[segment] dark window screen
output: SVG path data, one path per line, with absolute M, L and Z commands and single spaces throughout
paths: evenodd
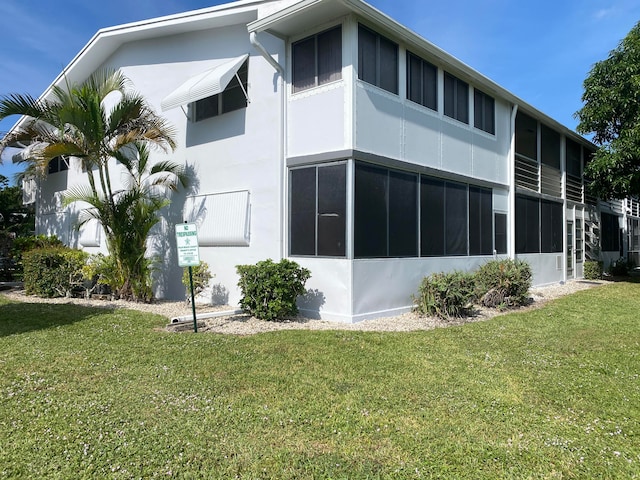
M 538 199 L 522 196 L 516 196 L 516 253 L 540 253 L 540 204 Z
M 474 91 L 474 126 L 491 134 L 495 134 L 495 102 L 492 97 L 476 89 Z
M 384 37 L 380 36 L 379 39 L 380 50 L 379 71 L 379 82 L 378 86 L 392 93 L 398 94 L 398 46 L 394 43 Z
M 469 255 L 491 255 L 493 251 L 492 194 L 491 190 L 478 187 L 469 186 Z
M 386 38 L 359 24 L 358 43 L 358 78 L 366 82 L 379 87 L 396 94 L 398 93 L 398 45 Z
M 291 200 L 290 211 L 290 249 L 292 255 L 315 255 L 316 231 L 316 167 L 291 170 L 291 175 L 290 196 Z
M 581 145 L 567 138 L 566 141 L 566 169 L 568 174 L 579 178 L 581 175 Z
M 418 252 L 418 242 L 417 179 L 417 175 L 390 171 L 389 176 L 389 256 L 396 257 L 416 256 Z
M 388 170 L 382 169 L 357 163 L 355 173 L 355 192 L 354 213 L 355 217 L 354 236 L 354 253 L 356 258 L 371 257 L 387 257 L 387 194 Z
M 560 168 L 560 135 L 555 131 L 545 125 L 541 125 L 541 159 L 542 163 L 559 170 Z
M 496 253 L 501 254 L 507 254 L 507 215 L 503 213 L 496 213 L 494 217 L 495 229 L 495 247 Z
M 468 196 L 467 185 L 448 182 L 445 185 L 445 233 L 446 243 L 445 245 L 446 255 L 467 255 L 468 251 L 467 238 L 468 240 L 468 219 L 467 215 L 468 201 Z
M 444 181 L 439 180 L 423 176 L 421 179 L 421 192 L 420 196 L 421 208 L 421 218 L 420 222 L 421 236 L 421 256 L 443 256 L 445 252 L 444 234 L 445 228 L 445 194 Z
M 444 114 L 450 117 L 465 123 L 468 123 L 469 119 L 469 115 L 468 111 L 469 107 L 468 90 L 469 87 L 467 83 L 445 72 L 444 79 Z
M 361 26 L 359 27 L 359 40 L 358 47 L 359 51 L 358 64 L 358 78 L 368 83 L 375 85 L 377 84 L 377 35 L 373 32 Z
M 342 31 L 341 27 L 337 27 L 322 33 L 317 36 L 318 64 L 318 85 L 338 80 L 342 78 Z
M 345 165 L 332 165 L 334 166 L 318 167 L 318 256 L 344 256 L 346 252 L 345 246 L 346 228 L 346 170 Z
M 518 112 L 516 118 L 516 153 L 520 154 L 533 160 L 537 160 L 537 121 L 525 114 Z
M 618 217 L 614 215 L 606 213 L 601 213 L 601 239 L 602 251 L 612 252 L 619 250 L 620 243 L 619 242 L 619 224 Z
M 292 45 L 293 81 L 293 91 L 295 92 L 315 86 L 316 70 L 316 37 L 314 36 L 296 43 Z
M 407 53 L 407 98 L 412 101 L 427 107 L 433 110 L 437 110 L 437 68 L 433 65 L 410 53 Z
M 562 213 L 563 205 L 558 203 L 542 200 L 540 204 L 541 210 L 541 223 L 540 227 L 541 235 L 541 253 L 555 253 L 563 251 L 563 217 Z

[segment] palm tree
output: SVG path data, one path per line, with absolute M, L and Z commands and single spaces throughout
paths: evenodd
M 164 119 L 156 115 L 141 95 L 127 91 L 128 81 L 119 71 L 103 70 L 96 73 L 80 84 L 52 88 L 50 98 L 36 99 L 28 95 L 14 94 L 0 98 L 0 120 L 12 115 L 24 116 L 23 122 L 0 142 L 0 154 L 8 145 L 28 145 L 28 153 L 23 156 L 35 173 L 44 174 L 50 161 L 59 156 L 79 158 L 87 175 L 89 188 L 76 188 L 67 193 L 65 200 L 67 204 L 78 201 L 87 202 L 90 206 L 81 218 L 81 223 L 95 217 L 105 229 L 108 251 L 116 265 L 120 281 L 116 293 L 122 297 L 145 301 L 151 299 L 148 261 L 145 257 L 145 244 L 151 228 L 158 222 L 158 211 L 169 203 L 164 194 L 167 189 L 174 190 L 180 185 L 187 185 L 183 167 L 166 161 L 151 165 L 149 161 L 149 148 L 154 147 L 166 152 L 175 150 L 174 130 Z M 128 180 L 124 190 L 113 191 L 109 162 L 112 158 L 118 160 L 126 172 Z

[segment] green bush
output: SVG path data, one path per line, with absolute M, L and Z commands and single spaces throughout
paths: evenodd
M 472 303 L 475 297 L 475 282 L 473 273 L 456 271 L 449 273 L 435 273 L 424 278 L 419 288 L 418 295 L 413 297 L 418 312 L 425 315 L 434 315 L 441 318 L 466 316 L 472 308 Z
M 518 306 L 528 303 L 528 293 L 532 283 L 532 274 L 530 266 L 526 262 L 510 259 L 492 260 L 481 266 L 475 274 L 476 282 L 476 293 L 482 304 L 489 307 L 508 306 Z
M 88 258 L 88 253 L 66 247 L 50 247 L 27 251 L 23 254 L 24 276 L 24 286 L 26 294 L 44 297 L 64 297 L 71 296 L 72 289 L 82 286 L 84 277 L 82 270 Z
M 82 270 L 85 281 L 86 295 L 88 297 L 92 294 L 96 293 L 101 294 L 110 294 L 115 291 L 120 284 L 120 279 L 116 265 L 111 256 L 106 256 L 100 253 L 89 256 Z
M 609 274 L 613 276 L 627 276 L 629 271 L 630 266 L 628 262 L 622 257 L 611 263 L 609 269 Z
M 253 265 L 241 265 L 235 266 L 240 277 L 238 285 L 241 290 L 240 306 L 243 310 L 260 319 L 271 321 L 284 319 L 289 316 L 295 316 L 298 312 L 296 301 L 297 296 L 305 293 L 305 283 L 310 277 L 310 270 L 301 267 L 295 262 L 285 259 L 277 263 L 269 259 Z
M 201 261 L 199 265 L 191 267 L 192 271 L 192 275 L 194 294 L 196 296 L 204 291 L 212 277 L 207 263 L 202 261 Z M 183 269 L 182 282 L 186 289 L 185 291 L 187 302 L 191 301 L 190 281 L 189 274 L 189 267 Z
M 584 262 L 584 278 L 588 280 L 597 280 L 602 279 L 603 275 L 603 262 L 599 261 L 592 260 L 588 260 Z

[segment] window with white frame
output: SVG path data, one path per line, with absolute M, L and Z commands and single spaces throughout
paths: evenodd
M 419 104 L 436 111 L 438 110 L 438 99 L 437 95 L 438 87 L 438 70 L 436 66 L 407 51 L 407 98 L 412 101 Z
M 225 90 L 218 94 L 195 101 L 192 117 L 193 121 L 197 122 L 233 111 L 242 109 L 247 107 L 248 102 L 247 98 L 248 86 L 248 59 L 238 70 L 236 75 L 232 78 Z
M 474 126 L 479 129 L 491 134 L 495 134 L 495 102 L 494 98 L 479 90 L 474 88 Z
M 379 87 L 392 93 L 398 94 L 398 45 L 385 37 L 362 25 L 359 25 L 358 44 L 358 79 Z
M 469 124 L 469 84 L 446 72 L 444 74 L 444 114 L 461 122 Z
M 294 93 L 342 79 L 342 26 L 338 26 L 293 43 L 292 48 L 292 81 Z
M 47 173 L 52 174 L 60 172 L 69 170 L 69 165 L 68 160 L 62 156 L 57 156 L 50 160 L 48 164 L 48 168 Z

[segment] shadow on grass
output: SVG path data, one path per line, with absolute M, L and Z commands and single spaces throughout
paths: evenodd
M 0 302 L 0 337 L 7 336 L 69 325 L 89 319 L 96 316 L 112 312 L 111 308 L 94 308 L 68 304 L 59 304 L 16 302 L 4 303 Z

